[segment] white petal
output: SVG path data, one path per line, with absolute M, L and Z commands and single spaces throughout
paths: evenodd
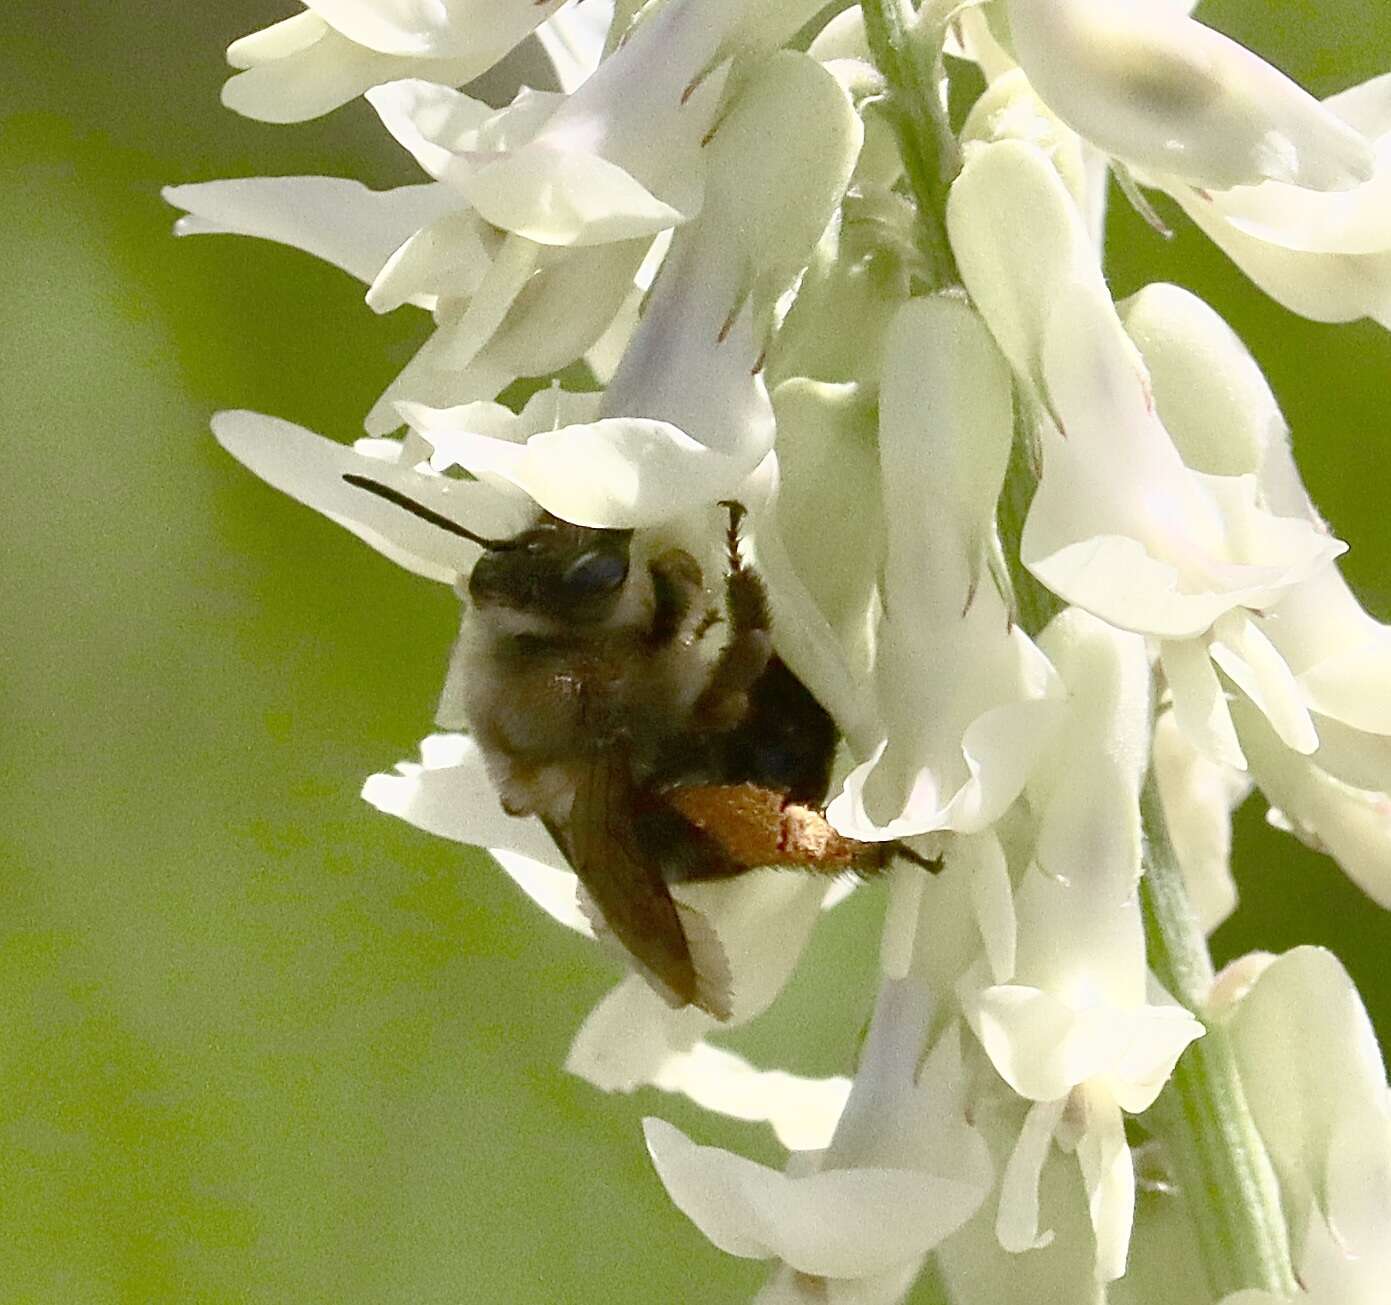
M 426 59 L 470 54 L 478 69 L 460 80 L 470 80 L 487 69 L 553 12 L 561 0 L 541 0 L 540 4 L 519 6 L 496 0 L 304 0 L 308 7 L 351 41 L 387 53 Z
M 1017 797 L 1059 704 L 1039 701 L 1058 692 L 1051 668 L 1022 631 L 1007 621 L 1002 601 L 985 569 L 994 503 L 1003 479 L 1011 428 L 1009 386 L 1002 361 L 977 316 L 961 301 L 940 297 L 910 301 L 900 309 L 888 333 L 880 402 L 882 495 L 889 534 L 883 581 L 885 614 L 877 641 L 876 688 L 889 735 L 876 755 L 854 771 L 827 813 L 837 828 L 858 838 L 883 839 L 948 828 L 968 833 L 986 827 Z
M 519 487 L 548 512 L 581 525 L 624 528 L 656 524 L 703 505 L 734 495 L 755 464 L 737 461 L 708 448 L 666 422 L 609 417 L 593 423 L 540 433 L 521 445 L 461 431 L 434 436 L 438 458 L 484 477 L 499 477 Z
M 1124 1276 L 1135 1212 L 1135 1176 L 1131 1155 L 1125 1139 L 1124 1125 L 1120 1109 L 1100 1092 L 1089 1092 L 1087 1096 L 1087 1123 L 1076 1152 L 1084 1177 L 1092 1223 L 1097 1241 L 1097 1278 L 1108 1282 Z
M 1199 639 L 1163 640 L 1160 644 L 1160 657 L 1166 683 L 1173 697 L 1173 722 L 1196 751 L 1215 765 L 1242 770 L 1246 768 L 1246 759 L 1241 750 L 1225 692 L 1213 666 L 1205 642 Z
M 167 187 L 161 192 L 166 201 L 188 212 L 175 226 L 176 235 L 230 233 L 256 236 L 301 249 L 329 262 L 370 284 L 397 248 L 412 235 L 458 208 L 458 200 L 446 187 L 428 183 L 379 192 L 370 190 L 353 180 L 306 176 L 302 177 L 258 177 Z
M 1226 1022 L 1250 1108 L 1279 1175 L 1294 1226 L 1302 1226 L 1312 1201 L 1322 1197 L 1331 1145 L 1341 1122 L 1385 1111 L 1386 1076 L 1374 1032 L 1356 990 L 1336 956 L 1320 948 L 1298 947 L 1268 966 Z M 1377 1138 L 1363 1135 L 1363 1147 L 1377 1146 Z
M 573 1040 L 565 1064 L 566 1070 L 603 1091 L 628 1093 L 655 1082 L 673 1060 L 691 1051 L 718 1023 L 694 1005 L 673 1009 L 640 974 L 629 974 L 604 996 L 586 1018 Z
M 1164 637 L 1188 637 L 1201 633 L 1224 612 L 1240 606 L 1265 607 L 1344 548 L 1304 520 L 1274 517 L 1257 505 L 1255 477 L 1207 477 L 1188 471 L 1150 407 L 1141 370 L 1120 330 L 1105 289 L 1095 285 L 1077 289 L 1049 322 L 1044 361 L 1049 397 L 1066 433 L 1046 431 L 1043 475 L 1026 523 L 1021 552 L 1032 572 L 1058 594 L 1121 627 Z
M 580 85 L 598 66 L 614 15 L 614 0 L 600 0 L 596 3 L 564 9 L 554 14 L 536 30 L 536 36 L 548 56 L 562 90 L 568 93 Z
M 1016 969 L 1017 923 L 1008 866 L 998 836 L 990 829 L 974 835 L 962 835 L 954 840 L 954 857 L 969 866 L 971 877 L 971 895 L 975 918 L 995 983 L 1004 983 L 1013 977 Z
M 719 1249 L 746 1258 L 779 1258 L 803 1273 L 836 1277 L 864 1277 L 921 1254 L 953 1232 L 976 1207 L 982 1194 L 969 1183 L 916 1170 L 879 1168 L 832 1170 L 796 1179 L 716 1148 L 697 1146 L 665 1121 L 649 1118 L 643 1122 L 649 1151 L 672 1200 Z
M 1046 103 L 1076 130 L 1108 153 L 1142 167 L 1173 173 L 1198 186 L 1218 189 L 1272 178 L 1319 190 L 1347 189 L 1367 179 L 1372 173 L 1371 149 L 1363 138 L 1276 69 L 1226 37 L 1166 7 L 1139 0 L 1009 0 L 1010 31 L 1019 62 Z
M 442 85 L 420 78 L 403 78 L 374 87 L 366 97 L 389 132 L 432 177 L 457 187 L 471 175 L 474 167 L 464 153 L 480 148 L 479 133 L 492 119 L 516 115 L 514 110 L 496 111 L 484 102 Z M 560 97 L 532 97 L 526 101 L 528 120 L 533 119 L 538 109 L 549 111 L 557 106 Z
M 680 1092 L 704 1108 L 739 1120 L 770 1123 L 780 1143 L 791 1151 L 821 1150 L 828 1145 L 851 1089 L 851 1080 L 840 1076 L 822 1079 L 807 1078 L 777 1070 L 759 1071 L 738 1055 L 700 1042 L 688 1052 L 668 1060 L 652 1080 L 654 1086 L 669 1092 Z
M 948 234 L 966 287 L 999 346 L 1020 377 L 1042 390 L 1039 353 L 1046 326 L 1059 300 L 1084 278 L 1100 279 L 1095 253 L 1074 201 L 1044 154 L 1030 143 L 1010 140 L 983 145 L 969 152 L 965 165 L 950 189 L 947 210 Z
M 1269 613 L 1262 626 L 1295 674 L 1310 706 L 1323 715 L 1331 716 L 1349 726 L 1382 735 L 1391 734 L 1391 627 L 1377 621 L 1364 611 L 1334 564 L 1329 564 L 1310 577 Z
M 800 577 L 843 644 L 860 678 L 868 679 L 872 664 L 879 574 L 884 534 L 874 405 L 856 383 L 829 384 L 798 376 L 779 384 L 771 395 L 777 423 L 777 454 L 780 476 L 775 511 L 777 525 Z M 855 505 L 853 511 L 826 514 L 825 505 L 833 500 Z
M 1038 1102 L 1031 1107 L 1006 1166 L 1002 1179 L 995 1234 L 1004 1250 L 1017 1253 L 1046 1247 L 1054 1240 L 1054 1233 L 1050 1230 L 1039 1233 L 1039 1189 L 1043 1167 L 1048 1155 L 1054 1131 L 1061 1119 L 1066 1103 L 1065 1096 L 1056 1100 Z
M 328 28 L 324 21 L 309 11 L 304 11 L 232 42 L 226 52 L 227 62 L 233 68 L 241 70 L 285 58 L 307 49 L 322 37 Z
M 849 98 L 832 74 L 807 55 L 783 49 L 767 59 L 740 92 L 706 150 L 710 174 L 708 203 L 717 209 L 729 255 L 743 262 L 743 277 L 760 283 L 753 286 L 760 329 L 765 328 L 775 300 L 801 271 L 844 196 L 863 140 L 863 128 Z
M 1350 191 L 1323 193 L 1275 182 L 1218 193 L 1212 197 L 1213 206 L 1240 232 L 1291 249 L 1315 253 L 1367 254 L 1385 250 L 1391 245 L 1383 218 L 1391 198 L 1391 75 L 1383 75 L 1325 100 L 1323 105 L 1374 143 L 1376 172 L 1368 182 Z
M 1177 723 L 1175 712 L 1164 712 L 1156 722 L 1154 740 L 1154 770 L 1168 829 L 1190 898 L 1206 932 L 1210 933 L 1235 910 L 1237 895 L 1230 868 L 1232 810 L 1250 792 L 1251 779 L 1231 767 L 1211 761 L 1193 745 Z
M 1233 711 L 1253 775 L 1268 798 L 1300 831 L 1310 835 L 1335 858 L 1351 879 L 1379 905 L 1391 907 L 1391 802 L 1386 793 L 1357 789 L 1333 777 L 1316 764 L 1285 747 L 1260 713 L 1245 703 L 1233 703 Z
M 253 119 L 275 123 L 301 122 L 323 115 L 353 99 L 374 86 L 411 74 L 454 86 L 471 80 L 489 66 L 473 57 L 422 61 L 373 51 L 355 43 L 327 27 L 316 41 L 289 50 L 274 60 L 259 62 L 230 78 L 222 87 L 221 98 L 224 106 Z
M 1231 476 L 1260 472 L 1271 447 L 1287 439 L 1287 427 L 1273 395 L 1256 362 L 1227 323 L 1199 297 L 1173 284 L 1160 283 L 1147 286 L 1118 306 L 1126 331 L 1143 356 L 1158 413 L 1188 467 L 1207 474 Z
M 513 534 L 518 526 L 515 505 L 484 485 L 425 475 L 366 456 L 280 419 L 244 410 L 215 413 L 212 424 L 215 436 L 230 453 L 269 484 L 321 512 L 402 565 L 428 578 L 449 584 L 472 568 L 479 547 L 452 535 L 343 480 L 344 474 L 357 474 L 387 486 L 486 536 Z
M 1209 651 L 1214 662 L 1231 677 L 1268 719 L 1284 743 L 1294 751 L 1306 755 L 1316 751 L 1319 741 L 1299 684 L 1276 648 L 1249 616 L 1243 613 L 1227 613 L 1215 625 Z
M 715 113 L 723 83 L 724 71 L 710 72 L 697 87 L 696 79 L 710 70 L 727 29 L 738 13 L 724 0 L 677 0 L 643 23 L 557 110 L 529 145 L 477 171 L 467 182 L 467 195 L 490 222 L 550 245 L 589 244 L 650 234 L 695 216 L 701 206 L 705 161 L 700 148 Z
M 421 225 L 387 258 L 373 278 L 366 297 L 367 305 L 377 312 L 388 312 L 408 301 L 433 309 L 440 298 L 468 297 L 476 293 L 484 282 L 497 242 L 474 212 L 456 209 L 437 219 Z M 440 185 L 438 189 L 452 195 L 448 188 Z
M 652 235 L 691 216 L 661 200 L 618 165 L 592 155 L 569 153 L 535 142 L 503 161 L 482 170 L 466 183 L 465 194 L 484 218 L 499 228 L 548 245 L 566 246 L 596 244 Z
M 1141 873 L 1140 787 L 1148 762 L 1150 738 L 1150 668 L 1143 639 L 1116 630 L 1075 607 L 1058 615 L 1040 635 L 1039 648 L 1048 656 L 1070 693 L 1066 717 L 1052 741 L 1048 766 L 1040 767 L 1027 786 L 1030 805 L 1039 817 L 1033 860 L 1046 873 L 1065 880 L 1082 894 L 1095 901 L 1128 897 Z
M 1319 322 L 1346 322 L 1368 317 L 1385 326 L 1391 326 L 1391 252 L 1359 254 L 1324 254 L 1291 250 L 1258 239 L 1231 225 L 1202 195 L 1177 187 L 1172 193 L 1188 215 L 1262 291 L 1289 310 Z

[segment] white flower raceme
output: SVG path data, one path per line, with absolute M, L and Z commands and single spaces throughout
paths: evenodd
M 1252 52 L 1190 18 L 1179 5 L 1151 0 L 1005 0 L 1013 52 L 1043 100 L 1080 134 L 1123 163 L 1172 176 L 1193 187 L 1220 189 L 1272 179 L 1315 190 L 1348 190 L 1372 174 L 1371 147 L 1356 130 Z
M 1252 620 L 1255 631 L 1279 660 L 1276 668 L 1285 690 L 1308 715 L 1317 735 L 1317 750 L 1296 749 L 1273 725 L 1261 685 L 1242 675 L 1237 664 L 1218 662 L 1245 700 L 1234 703 L 1235 735 L 1256 780 L 1286 819 L 1313 841 L 1326 847 L 1354 880 L 1381 904 L 1391 903 L 1391 675 L 1391 628 L 1372 619 L 1359 605 L 1331 559 L 1289 589 L 1280 601 Z M 1122 306 L 1127 330 L 1145 357 L 1156 404 L 1188 466 L 1204 473 L 1253 476 L 1269 508 L 1326 531 L 1303 487 L 1293 461 L 1286 424 L 1258 367 L 1226 323 L 1196 297 L 1174 286 L 1153 285 Z
M 1391 1212 L 1391 1097 L 1375 1035 L 1352 983 L 1337 959 L 1321 949 L 1300 947 L 1276 959 L 1266 959 L 1230 1009 L 1220 1012 L 1229 1030 L 1253 1116 L 1276 1168 L 1291 1230 L 1301 1291 L 1293 1298 L 1260 1291 L 1239 1292 L 1225 1298 L 1221 1305 L 1279 1305 L 1286 1300 L 1313 1305 L 1376 1305 L 1385 1300 L 1391 1255 L 1386 1229 Z
M 1345 547 L 1303 516 L 1279 515 L 1263 504 L 1255 476 L 1203 474 L 1185 465 L 1153 402 L 1149 378 L 1111 303 L 1080 214 L 1056 173 L 1035 147 L 1007 140 L 983 146 L 973 153 L 951 192 L 947 221 L 963 278 L 1001 348 L 1036 398 L 1043 470 L 1022 536 L 1021 559 L 1052 592 L 1114 624 L 1156 638 L 1180 725 L 1209 756 L 1226 764 L 1244 765 L 1213 663 L 1241 683 L 1291 748 L 1313 752 L 1318 738 L 1290 671 L 1255 620 Z
M 538 3 L 513 4 L 503 0 L 306 0 L 306 11 L 233 42 L 227 52 L 228 63 L 240 71 L 223 86 L 223 104 L 249 117 L 277 123 L 299 122 L 327 113 L 376 85 L 409 75 L 456 87 L 483 74 L 560 8 L 565 0 L 542 0 Z
M 997 1229 L 1002 1246 L 1018 1252 L 1049 1243 L 1052 1234 L 1038 1230 L 1039 1178 L 1053 1140 L 1077 1153 L 1096 1239 L 1096 1275 L 1105 1282 L 1124 1274 L 1133 1217 L 1135 1180 L 1121 1112 L 1140 1112 L 1154 1102 L 1184 1048 L 1204 1030 L 1188 1012 L 1152 990 L 1147 980 L 1143 934 L 1136 888 L 1140 873 L 1139 789 L 1148 753 L 1149 669 L 1142 642 L 1074 609 L 1054 619 L 1040 641 L 1070 690 L 1070 711 L 1048 769 L 1038 772 L 1027 795 L 1039 821 L 1032 862 L 1016 895 L 1018 938 L 1015 968 L 1009 983 L 963 980 L 964 1009 L 994 1067 L 1016 1092 L 1033 1102 L 1002 1180 Z
M 906 1287 L 904 1265 L 912 1271 L 919 1259 L 969 1218 L 988 1192 L 992 1174 L 984 1143 L 966 1119 L 968 1107 L 959 1031 L 951 1024 L 923 1058 L 935 1005 L 929 988 L 914 979 L 888 982 L 881 992 L 848 1101 L 830 1145 L 819 1155 L 797 1156 L 783 1173 L 722 1150 L 698 1146 L 662 1120 L 648 1119 L 645 1126 L 650 1154 L 671 1198 L 721 1250 L 748 1258 L 776 1258 L 797 1274 L 816 1280 L 817 1299 L 846 1302 L 866 1299 L 859 1280 L 888 1277 L 891 1292 Z M 797 1299 L 779 1288 L 762 1299 Z
M 883 583 L 884 610 L 877 643 L 874 684 L 888 734 L 871 758 L 855 770 L 827 811 L 832 823 L 855 838 L 884 840 L 937 830 L 978 833 L 999 817 L 1019 793 L 1057 712 L 1057 686 L 1050 667 L 1021 629 L 1011 624 L 989 568 L 995 502 L 1003 481 L 1012 429 L 1009 381 L 1004 363 L 972 308 L 957 297 L 911 300 L 900 308 L 886 339 L 880 402 L 879 457 L 888 534 Z

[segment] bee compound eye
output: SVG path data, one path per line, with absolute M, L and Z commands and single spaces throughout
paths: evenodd
M 619 587 L 627 577 L 629 567 L 627 557 L 620 553 L 596 550 L 584 554 L 569 566 L 562 577 L 562 583 L 567 595 L 576 598 L 595 597 L 612 591 Z

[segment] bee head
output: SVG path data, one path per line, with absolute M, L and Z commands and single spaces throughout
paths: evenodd
M 607 621 L 616 610 L 629 572 L 632 531 L 581 527 L 549 517 L 533 527 L 485 552 L 475 565 L 468 582 L 468 594 L 476 608 L 504 607 L 553 620 L 559 625 L 598 625 Z

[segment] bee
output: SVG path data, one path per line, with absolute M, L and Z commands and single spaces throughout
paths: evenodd
M 886 846 L 859 843 L 836 834 L 821 816 L 839 734 L 831 717 L 773 650 L 768 596 L 761 577 L 742 559 L 739 534 L 745 508 L 729 501 L 722 612 L 708 604 L 705 578 L 695 556 L 680 547 L 644 552 L 634 531 L 579 526 L 544 513 L 530 527 L 507 539 L 485 539 L 368 477 L 349 474 L 343 479 L 485 549 L 460 590 L 466 606 L 437 722 L 447 728 L 466 727 L 477 743 L 503 807 L 510 815 L 539 817 L 579 878 L 582 904 L 600 932 L 613 936 L 653 987 L 674 1006 L 694 1005 L 723 1020 L 730 1014 L 727 970 L 718 943 L 704 918 L 672 897 L 671 884 L 733 877 L 755 866 L 788 865 L 827 873 L 870 872 L 883 866 Z

